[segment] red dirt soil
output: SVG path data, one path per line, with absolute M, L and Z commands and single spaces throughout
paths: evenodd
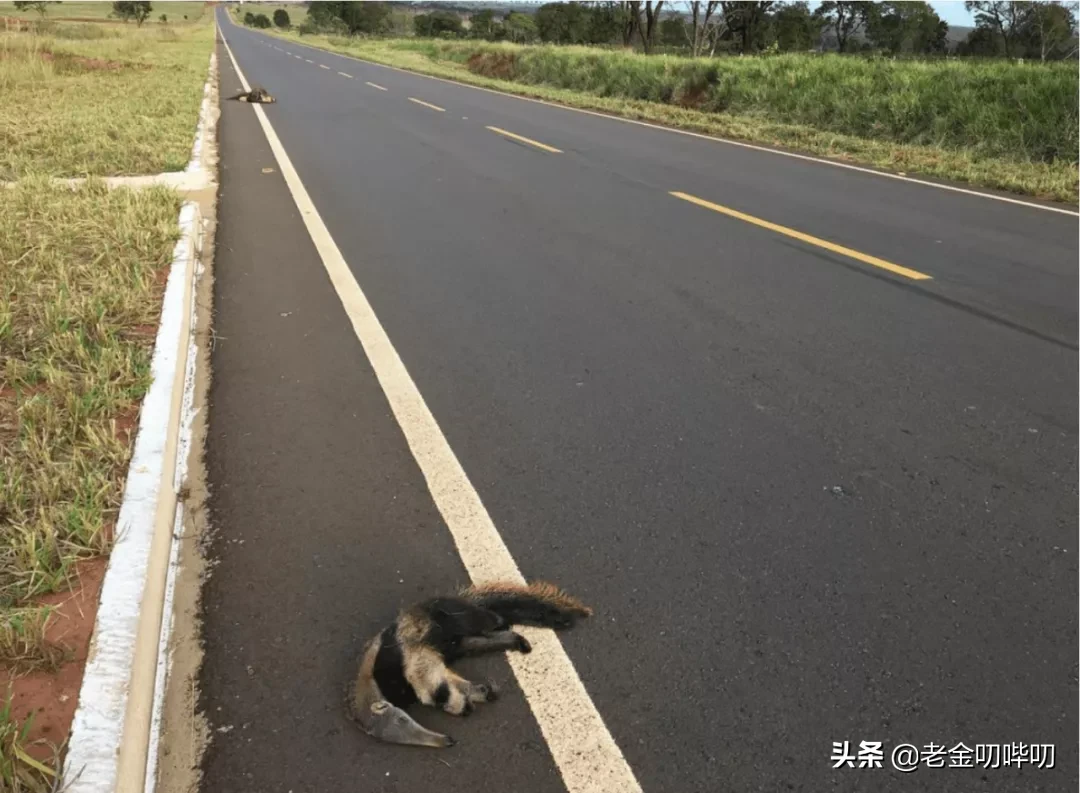
M 33 722 L 28 741 L 32 742 L 40 739 L 61 747 L 67 740 L 76 707 L 99 603 L 100 592 L 107 563 L 105 556 L 76 563 L 74 568 L 71 591 L 45 596 L 36 601 L 38 605 L 53 605 L 55 609 L 46 631 L 46 640 L 71 648 L 75 655 L 55 673 L 42 672 L 16 676 L 5 670 L 0 670 L 0 684 L 6 691 L 8 680 L 12 682 L 13 700 L 13 717 L 21 722 L 32 714 Z M 45 744 L 27 746 L 28 754 L 46 763 L 53 758 L 53 748 Z

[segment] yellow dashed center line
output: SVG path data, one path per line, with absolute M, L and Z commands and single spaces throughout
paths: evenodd
M 492 126 L 486 126 L 487 129 L 501 135 L 530 145 L 551 153 L 563 153 L 562 150 L 547 145 L 523 136 Z
M 445 109 L 440 107 L 423 101 L 412 97 L 408 97 L 409 101 L 413 102 L 420 105 L 424 106 L 439 112 L 445 112 Z
M 388 89 L 380 85 L 376 84 L 372 82 L 366 81 L 365 84 L 369 86 L 377 89 L 383 91 L 387 91 Z
M 342 76 L 348 78 L 353 79 L 353 76 L 344 72 L 338 71 L 337 73 Z
M 932 280 L 931 276 L 855 250 L 813 236 L 781 225 L 777 224 L 680 192 L 672 191 L 670 195 L 714 211 L 784 235 L 804 242 L 914 280 Z

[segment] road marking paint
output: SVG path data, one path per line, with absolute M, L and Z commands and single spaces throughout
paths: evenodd
M 450 531 L 463 563 L 474 582 L 501 579 L 522 582 L 523 577 L 483 504 L 319 214 L 260 104 L 253 108 L 320 258 L 428 485 L 432 498 Z M 507 658 L 540 728 L 569 793 L 641 793 L 641 787 L 592 702 L 560 640 L 552 630 L 521 629 L 534 645 L 531 654 L 507 653 Z M 249 87 L 224 36 L 223 42 L 242 85 Z
M 331 69 L 329 68 L 331 67 L 321 64 L 319 64 L 320 68 L 327 70 Z
M 492 126 L 486 126 L 487 129 L 501 135 L 533 146 L 552 153 L 563 153 L 562 150 L 555 148 L 523 136 Z
M 931 280 L 931 276 L 855 250 L 813 236 L 781 225 L 777 224 L 680 192 L 672 191 L 670 195 L 720 213 L 773 231 L 851 258 L 914 280 Z
M 336 72 L 342 76 L 351 79 L 353 79 L 353 75 L 340 71 Z
M 292 55 L 291 51 L 284 51 L 286 55 Z
M 301 59 L 302 61 L 302 57 L 299 55 L 295 55 L 293 56 L 297 59 Z
M 1080 217 L 1080 211 L 1040 204 L 1029 201 L 921 179 L 808 155 L 691 131 L 618 116 L 603 112 L 574 107 L 545 100 L 529 97 L 400 68 L 353 56 L 324 50 L 319 50 L 336 56 L 418 77 L 485 92 L 508 98 L 539 104 L 554 108 L 662 131 L 772 154 L 915 184 L 923 186 L 1036 209 Z
M 310 64 L 314 64 L 314 61 L 309 59 L 302 59 L 306 62 Z
M 365 84 L 372 87 L 382 91 L 387 91 L 388 89 L 382 86 L 372 82 L 366 80 Z
M 408 97 L 409 101 L 413 102 L 417 104 L 421 105 L 440 112 L 445 112 L 444 108 L 434 105 L 412 97 Z

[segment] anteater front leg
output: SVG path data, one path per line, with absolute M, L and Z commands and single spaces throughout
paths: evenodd
M 458 675 L 451 670 L 447 668 L 445 678 L 435 692 L 434 699 L 434 704 L 452 715 L 467 716 L 472 713 L 474 704 L 493 701 L 498 698 L 498 690 L 493 682 L 481 683 L 474 683 Z

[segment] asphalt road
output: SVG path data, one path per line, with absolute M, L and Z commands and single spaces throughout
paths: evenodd
M 563 639 L 584 686 L 645 791 L 1057 791 L 1077 788 L 1077 218 L 547 107 L 286 44 L 221 22 L 242 71 L 279 99 L 265 111 L 311 197 L 524 575 L 554 579 L 593 605 L 598 616 Z M 504 660 L 475 663 L 508 687 L 499 704 L 463 722 L 424 710 L 424 724 L 453 732 L 460 744 L 444 753 L 379 746 L 344 720 L 341 696 L 361 644 L 403 603 L 465 582 L 467 574 L 315 250 L 250 106 L 223 101 L 221 198 L 215 273 L 215 335 L 208 457 L 217 564 L 206 587 L 203 704 L 219 731 L 205 761 L 203 792 L 563 790 L 559 773 Z M 1056 744 L 1055 768 L 889 768 L 888 752 L 897 744 L 963 744 Z M 832 768 L 832 742 L 883 741 L 885 768 Z M 792 230 L 928 276 L 922 281 L 791 235 Z M 670 195 L 674 190 L 783 228 L 765 227 Z M 240 87 L 227 53 L 219 46 L 223 95 Z M 488 129 L 520 135 L 557 153 Z

